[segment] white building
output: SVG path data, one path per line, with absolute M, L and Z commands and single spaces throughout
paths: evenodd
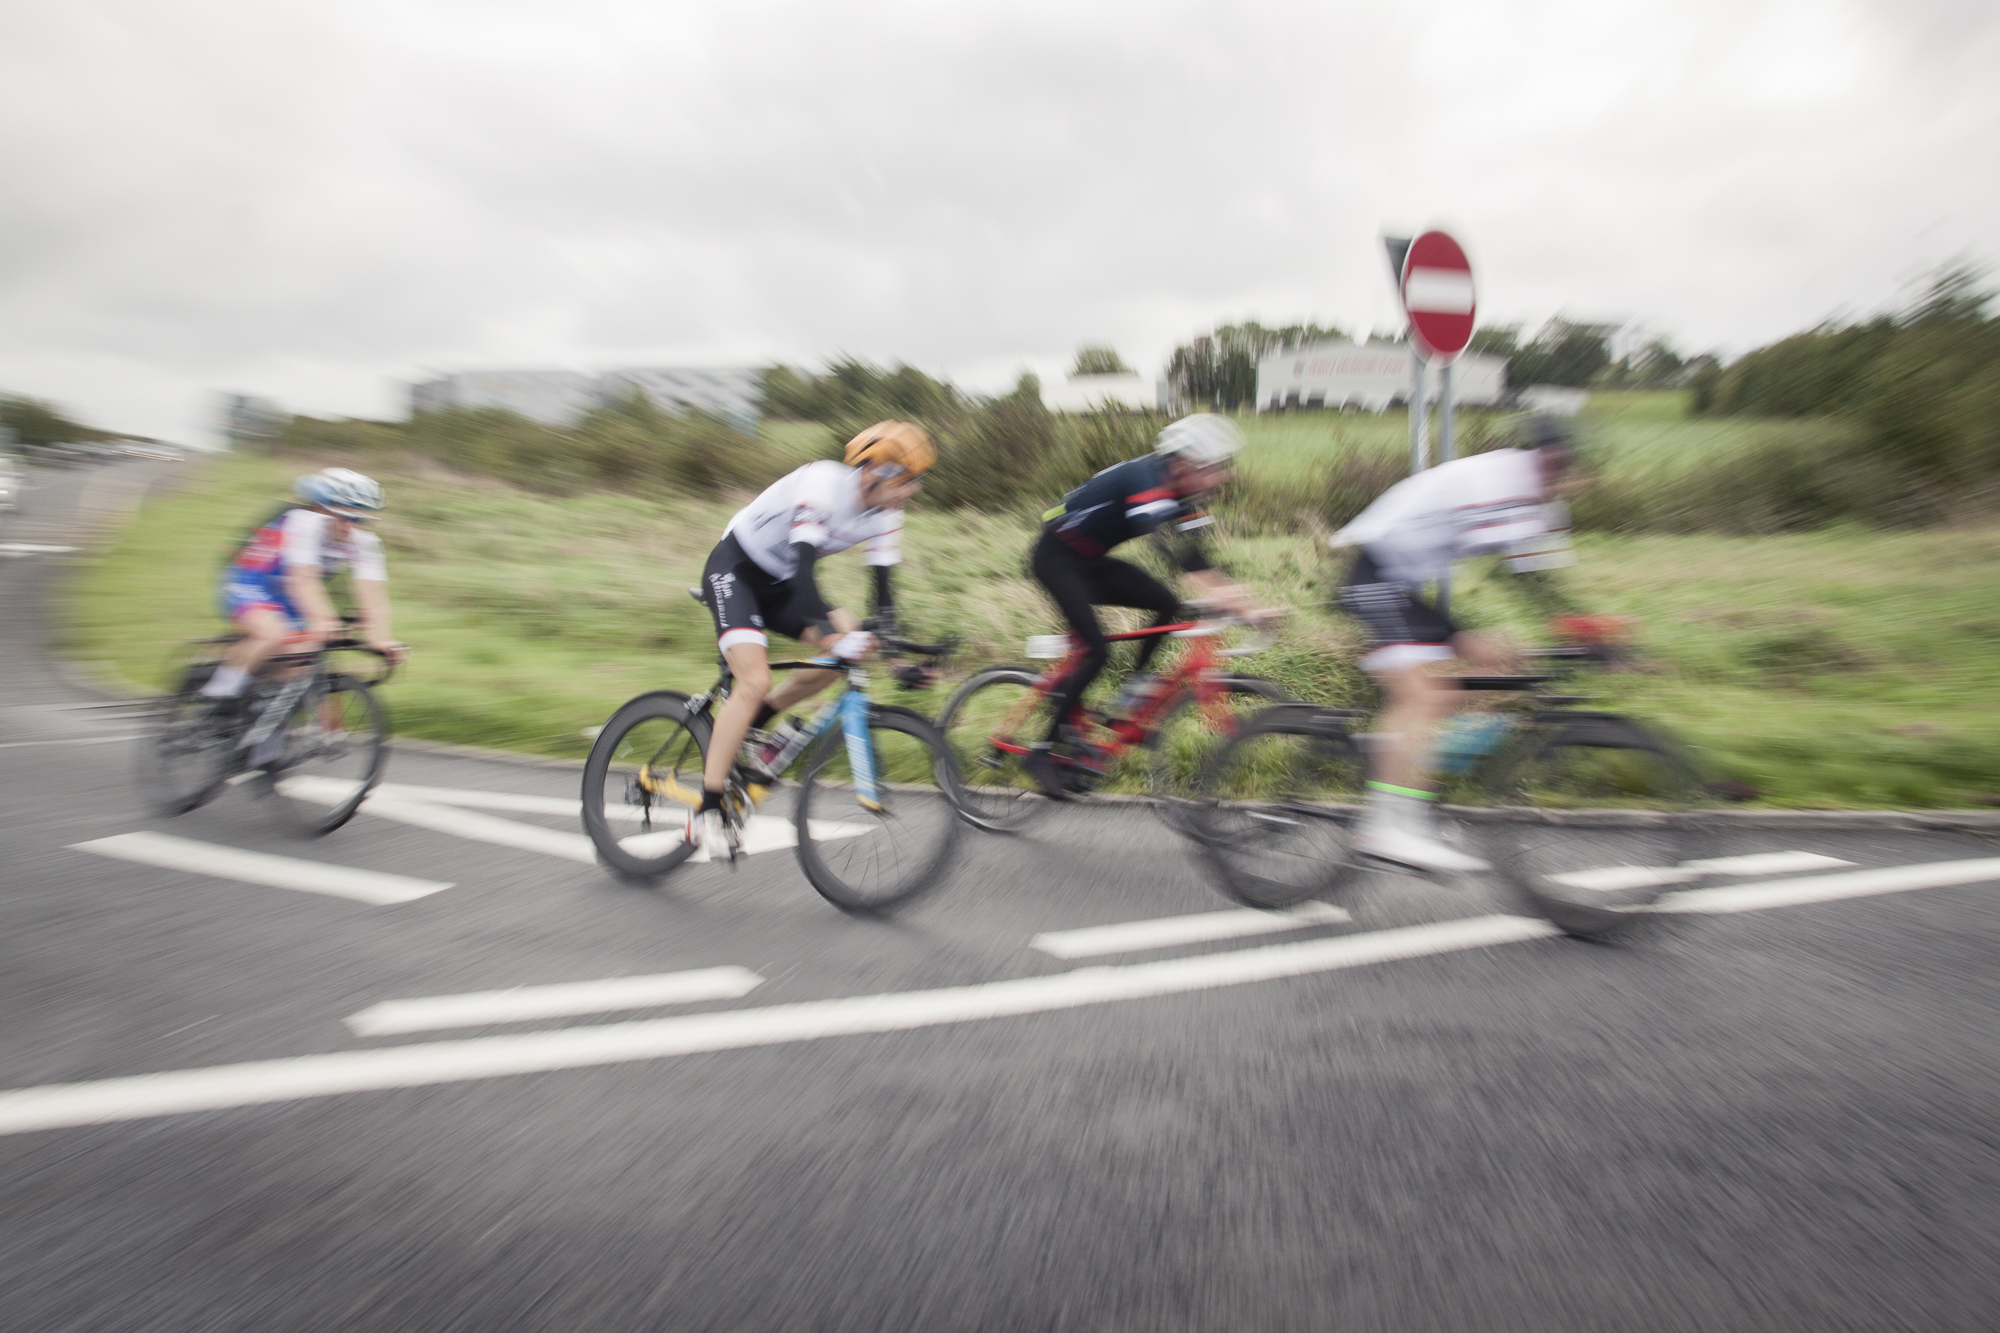
M 552 427 L 572 427 L 600 403 L 594 380 L 585 374 L 569 371 L 477 371 L 452 374 L 410 387 L 413 411 L 453 409 L 503 409 Z
M 1265 357 L 1259 362 L 1256 400 L 1259 411 L 1295 408 L 1338 408 L 1352 406 L 1378 412 L 1408 401 L 1411 377 L 1411 351 L 1406 344 L 1372 342 L 1364 344 L 1340 341 L 1315 343 Z M 1452 363 L 1454 399 L 1459 405 L 1495 405 L 1505 395 L 1505 359 L 1468 352 Z M 1431 391 L 1436 391 L 1437 375 L 1430 375 Z
M 597 381 L 600 399 L 608 405 L 629 397 L 633 393 L 641 394 L 661 410 L 672 414 L 695 408 L 732 421 L 742 430 L 754 432 L 761 412 L 762 387 L 760 371 L 740 369 L 630 369 L 607 373 Z
M 1106 409 L 1165 410 L 1167 403 L 1167 388 L 1165 380 L 1149 383 L 1136 373 L 1072 375 L 1060 384 L 1043 383 L 1042 400 L 1048 410 L 1055 413 L 1087 413 Z
M 631 368 L 595 377 L 572 371 L 481 371 L 457 373 L 410 386 L 412 411 L 500 408 L 552 427 L 573 428 L 593 409 L 622 403 L 637 393 L 665 412 L 677 414 L 696 408 L 726 418 L 745 431 L 754 431 L 760 414 L 761 386 L 759 371 L 748 369 Z

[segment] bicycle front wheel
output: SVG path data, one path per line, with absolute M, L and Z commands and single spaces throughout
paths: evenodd
M 701 805 L 703 765 L 711 731 L 707 716 L 689 710 L 686 697 L 672 691 L 642 695 L 621 707 L 599 733 L 587 759 L 581 786 L 582 822 L 601 862 L 617 877 L 633 883 L 652 883 L 685 862 L 696 849 L 685 840 L 688 813 Z
M 1254 717 L 1210 758 L 1185 822 L 1217 884 L 1229 896 L 1251 907 L 1275 910 L 1338 891 L 1353 873 L 1352 828 L 1364 795 L 1366 762 L 1340 721 L 1309 709 L 1279 707 Z
M 795 801 L 794 817 L 799 863 L 816 890 L 841 910 L 863 914 L 881 914 L 934 887 L 946 870 L 958 837 L 960 817 L 954 796 L 955 776 L 944 742 L 930 722 L 910 710 L 877 705 L 870 710 L 868 738 L 876 790 L 872 803 L 856 780 L 856 749 L 838 726 L 826 734 L 808 760 Z
M 1041 715 L 1045 697 L 1037 688 L 1040 674 L 1026 667 L 1002 666 L 973 674 L 951 697 L 936 722 L 955 767 L 960 811 L 967 821 L 988 832 L 1018 833 L 1051 805 L 1022 765 L 1027 749 L 1047 725 Z
M 1713 805 L 1690 762 L 1672 745 L 1629 719 L 1600 715 L 1561 720 L 1529 732 L 1520 744 L 1496 757 L 1493 776 L 1483 786 L 1506 807 L 1488 827 L 1489 858 L 1532 910 L 1571 935 L 1604 941 L 1632 929 L 1663 895 L 1701 883 L 1716 831 L 1711 816 Z
M 1155 813 L 1169 829 L 1192 836 L 1191 816 L 1200 787 L 1203 766 L 1222 744 L 1242 730 L 1251 718 L 1272 704 L 1290 702 L 1289 696 L 1275 684 L 1249 676 L 1219 682 L 1215 695 L 1206 704 L 1189 691 L 1166 703 L 1144 743 L 1147 789 Z
M 306 691 L 286 722 L 283 750 L 272 772 L 273 784 L 292 822 L 310 835 L 321 836 L 348 823 L 380 778 L 386 759 L 387 717 L 373 689 L 352 677 L 337 673 L 326 676 L 321 688 Z

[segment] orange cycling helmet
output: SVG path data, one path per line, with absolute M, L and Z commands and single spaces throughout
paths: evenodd
M 891 419 L 878 423 L 857 434 L 845 447 L 844 460 L 850 467 L 889 462 L 899 465 L 913 475 L 923 473 L 936 463 L 936 452 L 930 437 L 922 428 L 910 423 Z

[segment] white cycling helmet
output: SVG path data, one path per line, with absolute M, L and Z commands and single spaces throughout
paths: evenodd
M 1168 425 L 1159 435 L 1155 452 L 1169 456 L 1177 455 L 1198 466 L 1216 466 L 1229 462 L 1244 445 L 1244 437 L 1234 423 L 1225 417 L 1209 413 L 1199 413 L 1182 418 Z
M 300 477 L 295 483 L 294 494 L 305 502 L 323 507 L 343 516 L 365 518 L 384 507 L 384 494 L 380 485 L 371 478 L 347 468 L 328 468 L 319 472 Z

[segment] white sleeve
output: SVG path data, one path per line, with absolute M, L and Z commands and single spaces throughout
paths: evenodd
M 880 530 L 868 539 L 866 550 L 865 563 L 871 566 L 891 566 L 899 564 L 902 558 L 900 545 L 904 516 L 902 510 L 886 510 L 882 517 Z
M 319 568 L 324 564 L 323 548 L 329 516 L 312 510 L 296 509 L 288 512 L 284 518 L 280 560 L 288 571 L 302 566 Z
M 815 464 L 802 469 L 789 518 L 787 544 L 807 543 L 824 552 L 830 537 L 832 520 L 844 507 L 838 488 L 844 483 L 852 486 L 851 470 L 840 464 Z
M 354 579 L 386 583 L 386 569 L 382 546 L 378 536 L 370 531 L 354 529 L 351 538 L 355 552 L 353 575 Z

